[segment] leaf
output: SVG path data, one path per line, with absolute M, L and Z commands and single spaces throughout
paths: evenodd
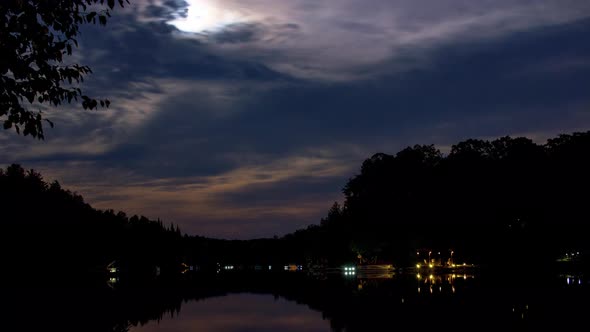
M 99 18 L 99 23 L 102 25 L 106 25 L 107 19 L 107 17 L 103 15 L 100 15 Z
M 111 10 L 112 9 L 113 9 L 115 5 L 115 0 L 107 0 L 107 3 Z
M 97 13 L 96 12 L 92 12 L 87 15 L 86 16 L 86 21 L 89 22 L 93 20 Z
M 6 120 L 5 122 L 4 120 L 3 128 L 6 129 L 10 129 L 12 126 L 12 122 L 10 120 Z

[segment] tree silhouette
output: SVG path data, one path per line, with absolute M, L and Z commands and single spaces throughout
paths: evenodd
M 432 145 L 408 147 L 394 155 L 377 153 L 363 162 L 359 173 L 348 181 L 343 190 L 345 198 L 343 206 L 334 205 L 318 227 L 296 232 L 299 239 L 313 239 L 324 247 L 340 248 L 334 251 L 324 250 L 315 255 L 326 255 L 329 262 L 352 261 L 359 254 L 404 266 L 412 266 L 417 248 L 438 248 L 443 251 L 453 247 L 463 258 L 494 266 L 547 266 L 570 248 L 590 250 L 584 238 L 587 220 L 590 215 L 585 207 L 589 198 L 590 177 L 587 171 L 590 166 L 590 132 L 559 136 L 540 146 L 527 138 L 502 137 L 491 141 L 471 139 L 454 144 L 446 157 Z M 347 253 L 342 253 L 342 240 L 348 241 Z
M 38 172 L 13 165 L 0 171 L 0 260 L 19 274 L 51 273 L 59 261 L 59 270 L 74 273 L 88 271 L 116 260 L 121 269 L 140 276 L 152 276 L 155 270 L 162 270 L 162 275 L 180 273 L 181 263 L 214 272 L 224 264 L 251 268 L 271 265 L 273 271 L 282 269 L 285 264 L 308 264 L 312 266 L 340 266 L 345 263 L 362 262 L 392 263 L 396 266 L 416 266 L 416 252 L 425 249 L 446 253 L 454 250 L 454 259 L 485 264 L 490 267 L 540 269 L 559 262 L 568 253 L 581 253 L 574 263 L 588 264 L 587 224 L 590 217 L 587 203 L 590 198 L 590 132 L 559 136 L 540 146 L 526 138 L 503 137 L 492 141 L 468 140 L 454 145 L 446 157 L 432 145 L 418 145 L 404 149 L 394 155 L 378 153 L 364 161 L 359 172 L 348 181 L 343 190 L 344 203 L 334 203 L 320 223 L 281 237 L 236 241 L 183 235 L 177 225 L 109 210 L 96 210 L 86 203 L 81 196 L 63 189 L 58 182 L 46 183 Z
M 4 129 L 14 128 L 17 133 L 43 139 L 43 119 L 53 126 L 52 122 L 43 118 L 41 111 L 35 112 L 29 109 L 36 103 L 57 106 L 63 103 L 81 100 L 83 109 L 95 109 L 99 106 L 109 107 L 109 100 L 95 100 L 84 94 L 75 84 L 82 82 L 85 76 L 91 72 L 90 67 L 77 64 L 64 64 L 64 57 L 72 55 L 73 48 L 78 46 L 77 39 L 80 25 L 87 23 L 97 23 L 105 25 L 113 10 L 116 2 L 122 7 L 129 0 L 2 0 L 0 4 L 0 85 L 0 119 L 5 117 L 3 124 Z

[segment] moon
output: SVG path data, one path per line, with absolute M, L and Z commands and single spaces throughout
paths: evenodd
M 173 25 L 181 31 L 195 33 L 215 31 L 221 29 L 225 26 L 243 21 L 243 17 L 237 12 L 223 7 L 218 0 L 185 0 L 188 4 L 188 11 L 186 17 L 180 17 L 168 22 L 168 23 Z

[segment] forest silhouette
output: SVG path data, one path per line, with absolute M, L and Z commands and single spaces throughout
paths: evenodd
M 93 208 L 79 195 L 62 188 L 58 182 L 46 183 L 39 173 L 14 164 L 0 171 L 0 200 L 2 204 L 1 260 L 13 276 L 54 278 L 60 275 L 81 276 L 104 273 L 108 264 L 115 264 L 122 273 L 139 276 L 175 275 L 190 267 L 206 271 L 215 271 L 225 264 L 245 267 L 268 266 L 281 268 L 286 264 L 300 264 L 310 267 L 338 266 L 345 263 L 390 263 L 397 267 L 413 266 L 416 261 L 416 251 L 425 249 L 445 253 L 453 249 L 456 259 L 493 267 L 546 269 L 561 261 L 573 265 L 583 263 L 588 247 L 587 235 L 590 156 L 590 132 L 579 132 L 550 139 L 542 146 L 527 138 L 504 137 L 491 141 L 470 139 L 454 145 L 446 157 L 433 145 L 418 145 L 406 148 L 393 155 L 378 153 L 364 161 L 359 173 L 351 178 L 343 188 L 344 204 L 335 203 L 320 223 L 281 237 L 238 241 L 183 235 L 178 227 L 141 216 L 128 217 L 125 213 Z

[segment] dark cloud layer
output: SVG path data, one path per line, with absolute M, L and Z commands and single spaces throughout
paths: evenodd
M 111 207 L 179 223 L 188 232 L 222 237 L 253 237 L 279 235 L 318 221 L 333 201 L 341 198 L 340 189 L 358 169 L 362 160 L 379 151 L 393 153 L 408 145 L 437 143 L 443 150 L 462 138 L 528 135 L 539 140 L 563 132 L 588 129 L 590 125 L 590 44 L 584 42 L 590 32 L 590 19 L 558 20 L 497 33 L 449 34 L 437 25 L 433 39 L 412 37 L 409 43 L 397 44 L 387 56 L 371 57 L 372 61 L 359 61 L 353 57 L 366 54 L 352 48 L 350 55 L 334 56 L 329 41 L 310 50 L 308 36 L 303 49 L 294 46 L 311 29 L 299 20 L 238 22 L 212 32 L 188 35 L 165 22 L 185 9 L 186 2 L 147 1 L 141 9 L 116 16 L 106 29 L 92 27 L 84 30 L 81 61 L 92 66 L 96 72 L 86 86 L 94 93 L 113 97 L 113 110 L 96 113 L 56 113 L 58 129 L 50 132 L 46 144 L 0 136 L 3 163 L 19 162 L 28 167 L 36 167 L 72 186 L 99 207 Z M 340 29 L 371 38 L 386 33 L 381 20 L 370 24 L 349 15 L 331 23 L 329 29 Z M 414 30 L 428 23 L 427 19 L 406 20 L 403 26 Z M 299 2 L 298 11 L 305 11 L 312 2 Z M 346 63 L 344 77 L 333 70 Z M 303 66 L 301 59 L 313 60 Z M 305 66 L 314 70 L 300 71 Z
M 404 146 L 394 142 L 401 139 L 423 141 L 430 138 L 420 138 L 425 129 L 434 130 L 442 124 L 458 129 L 457 134 L 440 143 L 449 143 L 462 136 L 460 126 L 470 127 L 481 119 L 476 136 L 495 136 L 534 130 L 531 119 L 543 119 L 549 123 L 576 116 L 585 109 L 564 110 L 563 105 L 586 104 L 590 101 L 586 89 L 590 82 L 590 64 L 553 72 L 551 67 L 556 59 L 561 63 L 590 56 L 590 46 L 579 43 L 590 30 L 590 21 L 581 21 L 570 25 L 553 27 L 505 38 L 447 46 L 434 52 L 432 64 L 425 68 L 386 75 L 376 79 L 341 83 L 292 82 L 262 90 L 244 85 L 225 87 L 231 95 L 231 114 L 224 116 L 226 106 L 198 88 L 163 100 L 158 106 L 159 112 L 138 130 L 135 144 L 122 146 L 112 152 L 117 160 L 122 154 L 131 156 L 139 162 L 151 157 L 175 160 L 176 166 L 186 162 L 195 168 L 187 167 L 188 175 L 209 175 L 211 171 L 225 171 L 222 160 L 229 154 L 263 154 L 277 158 L 295 154 L 305 149 L 346 144 L 380 148 L 393 151 Z M 496 119 L 496 126 L 487 126 L 484 119 Z M 237 167 L 234 160 L 227 160 L 227 168 Z M 202 169 L 203 164 L 211 163 L 214 167 Z

